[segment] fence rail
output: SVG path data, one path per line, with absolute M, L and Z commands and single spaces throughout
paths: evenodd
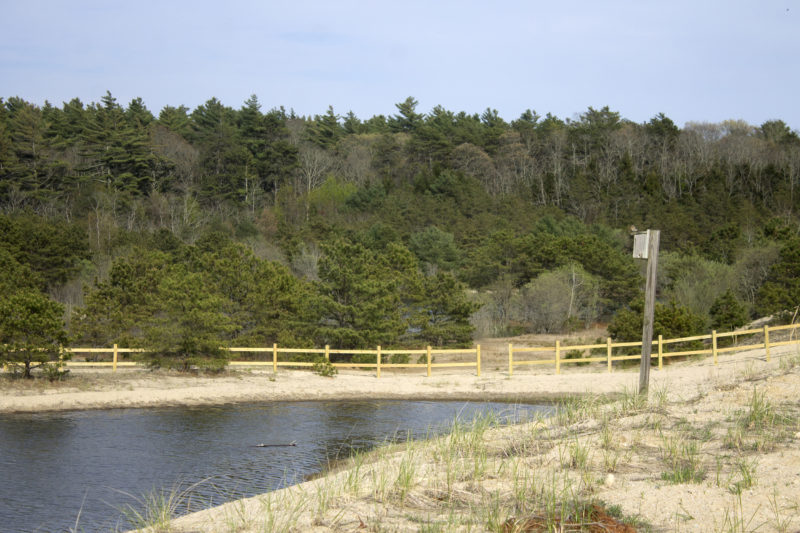
M 329 345 L 322 348 L 297 348 L 281 347 L 274 344 L 270 347 L 241 347 L 225 348 L 233 354 L 240 353 L 267 354 L 271 356 L 268 360 L 234 360 L 229 362 L 229 366 L 271 366 L 274 373 L 281 367 L 311 367 L 316 363 L 304 361 L 281 360 L 278 354 L 313 354 L 320 355 L 335 368 L 375 369 L 376 377 L 381 378 L 381 370 L 407 368 L 425 368 L 429 378 L 435 368 L 475 368 L 477 377 L 481 375 L 481 345 L 462 349 L 435 349 L 429 346 L 423 349 L 396 349 L 384 350 L 380 345 L 373 349 L 331 349 Z M 800 343 L 800 339 L 794 337 L 799 324 L 786 325 L 720 333 L 713 330 L 710 334 L 670 339 L 663 339 L 661 335 L 651 343 L 658 350 L 651 354 L 651 364 L 657 363 L 658 370 L 662 370 L 664 360 L 674 357 L 697 355 L 711 355 L 716 365 L 719 354 L 761 348 L 765 349 L 766 361 L 770 360 L 770 348 Z M 642 354 L 619 353 L 619 349 L 642 347 L 642 342 L 614 342 L 608 337 L 604 343 L 567 345 L 556 340 L 554 346 L 533 346 L 515 347 L 512 342 L 508 344 L 508 375 L 513 376 L 514 368 L 537 365 L 554 365 L 556 373 L 560 373 L 562 365 L 605 362 L 609 373 L 613 371 L 613 362 L 641 360 Z M 118 367 L 133 367 L 140 364 L 134 361 L 121 361 L 119 355 L 146 352 L 142 349 L 122 348 L 115 344 L 110 348 L 63 348 L 61 352 L 72 354 L 111 354 L 111 361 L 63 361 L 69 367 L 111 367 L 115 372 Z M 331 354 L 340 355 L 375 355 L 375 362 L 330 362 Z M 388 362 L 383 358 L 388 355 L 419 355 L 418 363 L 402 362 Z M 458 355 L 473 356 L 470 360 L 435 363 L 433 358 L 437 355 Z M 770 333 L 792 330 L 787 340 L 770 341 Z M 519 359 L 520 354 L 554 354 L 549 359 Z M 762 334 L 762 342 L 740 344 L 738 339 Z M 666 350 L 671 344 L 696 343 L 688 349 Z M 719 340 L 733 338 L 733 346 L 719 346 Z M 580 352 L 580 357 L 571 356 L 569 352 Z

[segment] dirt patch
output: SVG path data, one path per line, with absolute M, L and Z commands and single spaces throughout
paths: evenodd
M 563 517 L 559 515 L 551 516 L 542 515 L 517 519 L 512 517 L 503 524 L 502 533 L 547 533 L 555 531 L 562 532 L 615 533 L 637 533 L 637 529 L 631 525 L 626 524 L 615 517 L 610 515 L 605 508 L 597 504 L 593 504 L 579 512 L 577 516 L 568 515 Z

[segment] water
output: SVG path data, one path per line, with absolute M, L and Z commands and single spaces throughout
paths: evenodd
M 347 456 L 353 449 L 364 450 L 393 439 L 418 438 L 445 431 L 456 418 L 466 421 L 491 412 L 510 421 L 533 417 L 538 412 L 550 413 L 550 406 L 457 402 L 360 401 L 356 402 L 293 402 L 194 408 L 133 409 L 37 414 L 0 415 L 0 530 L 16 532 L 48 532 L 74 529 L 79 512 L 79 531 L 123 531 L 127 525 L 119 509 L 127 505 L 139 506 L 136 499 L 155 489 L 183 489 L 195 483 L 187 512 L 291 485 L 320 470 L 333 458 Z M 295 447 L 255 447 L 256 443 L 285 444 L 295 441 Z

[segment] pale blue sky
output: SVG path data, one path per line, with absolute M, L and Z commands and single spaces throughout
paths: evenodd
M 165 105 L 196 107 L 213 96 L 238 109 L 251 93 L 257 94 L 264 110 L 282 105 L 304 115 L 323 114 L 330 104 L 341 115 L 352 109 L 360 118 L 396 113 L 395 104 L 413 95 L 419 102 L 418 112 L 428 112 L 437 104 L 453 111 L 480 112 L 491 106 L 509 121 L 528 108 L 570 119 L 590 107 L 608 106 L 632 121 L 643 122 L 662 111 L 681 126 L 690 121 L 741 119 L 756 125 L 777 117 L 800 129 L 800 0 L 698 1 L 465 1 L 405 0 L 401 2 L 318 1 L 95 1 L 0 0 L 0 97 L 19 96 L 39 104 L 47 100 L 56 105 L 77 96 L 86 103 L 99 100 L 108 89 L 123 105 L 139 95 L 155 115 Z

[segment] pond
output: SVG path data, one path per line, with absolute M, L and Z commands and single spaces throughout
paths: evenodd
M 129 505 L 140 509 L 139 498 L 155 490 L 181 490 L 193 485 L 188 512 L 299 483 L 307 476 L 321 471 L 332 459 L 348 456 L 352 450 L 365 450 L 391 440 L 423 437 L 445 432 L 455 419 L 466 421 L 491 413 L 510 423 L 552 412 L 552 406 L 496 403 L 407 401 L 352 401 L 344 402 L 288 402 L 232 405 L 217 407 L 101 410 L 95 411 L 0 415 L 0 514 L 3 531 L 32 532 L 68 531 L 78 523 L 78 532 L 126 530 L 122 509 Z M 295 446 L 256 447 L 256 444 L 291 444 Z

